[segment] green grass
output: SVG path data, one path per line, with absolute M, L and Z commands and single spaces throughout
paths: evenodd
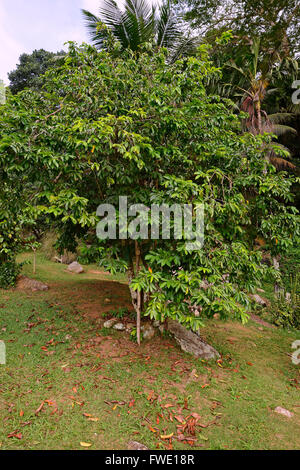
M 129 340 L 129 335 L 103 329 L 103 312 L 130 307 L 130 302 L 124 278 L 114 279 L 107 275 L 90 273 L 100 268 L 88 266 L 84 275 L 74 276 L 65 272 L 65 266 L 49 262 L 38 256 L 38 268 L 36 278 L 50 284 L 50 291 L 34 293 L 15 290 L 0 291 L 0 339 L 6 342 L 7 364 L 0 366 L 0 449 L 81 449 L 80 441 L 92 444 L 91 449 L 126 449 L 129 440 L 137 440 L 152 449 L 164 449 L 171 444 L 174 449 L 190 449 L 189 433 L 185 433 L 185 443 L 176 440 L 178 422 L 174 416 L 188 417 L 193 413 L 200 415 L 199 422 L 203 425 L 215 422 L 206 428 L 196 427 L 195 449 L 297 449 L 300 444 L 300 432 L 299 366 L 293 365 L 290 358 L 292 341 L 300 338 L 300 332 L 266 328 L 252 322 L 244 326 L 234 322 L 208 321 L 202 335 L 222 353 L 222 362 L 209 362 L 198 360 L 180 351 L 172 339 L 159 336 L 139 348 Z M 278 405 L 295 413 L 290 420 L 273 412 Z M 15 432 L 23 434 L 21 439 L 7 436 Z M 32 267 L 27 265 L 24 272 L 29 276 Z M 160 438 L 175 433 L 170 440 Z M 111 300 L 108 306 L 104 301 L 107 297 Z M 35 413 L 43 402 L 43 409 Z M 90 420 L 84 413 L 97 420 Z

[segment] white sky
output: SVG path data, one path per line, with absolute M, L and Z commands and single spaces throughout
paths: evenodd
M 81 14 L 80 8 L 86 9 L 97 14 L 102 0 L 0 0 L 0 78 L 8 85 L 7 73 L 15 69 L 17 63 L 20 55 L 25 52 L 30 53 L 35 49 L 43 48 L 50 51 L 57 51 L 62 49 L 65 41 L 72 40 L 79 42 L 87 42 L 88 39 Z M 118 4 L 122 5 L 122 0 L 117 0 Z

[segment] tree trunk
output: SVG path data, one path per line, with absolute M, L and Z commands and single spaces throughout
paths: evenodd
M 139 347 L 141 343 L 141 292 L 137 290 L 137 340 Z M 135 243 L 136 269 L 136 275 L 138 275 L 140 268 L 140 260 L 141 254 L 139 246 L 137 240 Z
M 135 244 L 135 255 L 136 269 L 134 273 L 134 267 L 133 262 L 131 267 L 129 268 L 127 273 L 132 303 L 137 315 L 137 321 L 136 325 L 137 331 L 137 340 L 139 346 L 141 343 L 141 320 L 142 300 L 143 294 L 141 291 L 137 291 L 133 290 L 130 286 L 132 279 L 139 273 L 140 267 L 141 257 L 140 248 L 137 241 Z
M 36 249 L 33 249 L 33 273 L 35 276 L 36 272 Z

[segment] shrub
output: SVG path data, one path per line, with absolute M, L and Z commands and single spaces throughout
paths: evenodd
M 5 289 L 9 288 L 14 286 L 17 278 L 20 273 L 22 268 L 22 264 L 18 264 L 15 260 L 9 260 L 5 262 L 0 264 L 0 288 Z
M 288 293 L 283 290 L 278 294 L 275 304 L 272 310 L 272 314 L 275 324 L 282 327 L 288 328 L 290 327 L 298 329 L 300 328 L 300 295 L 299 291 L 300 287 L 299 276 L 298 272 L 295 276 L 291 276 L 289 286 L 290 284 L 291 292 Z

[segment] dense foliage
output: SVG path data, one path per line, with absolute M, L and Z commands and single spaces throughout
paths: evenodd
M 254 135 L 242 132 L 241 117 L 234 113 L 232 102 L 206 93 L 203 82 L 220 72 L 209 62 L 206 45 L 200 48 L 196 57 L 179 60 L 171 65 L 166 63 L 166 49 L 161 49 L 159 53 L 125 51 L 122 55 L 97 50 L 86 45 L 80 47 L 70 44 L 69 54 L 61 67 L 46 73 L 44 91 L 26 90 L 10 99 L 2 109 L 0 121 L 0 178 L 13 188 L 16 181 L 28 219 L 34 217 L 37 225 L 41 216 L 56 226 L 61 235 L 59 241 L 61 248 L 74 249 L 79 238 L 86 241 L 85 256 L 102 261 L 107 268 L 128 271 L 134 278 L 130 287 L 145 293 L 144 313 L 161 320 L 171 317 L 194 329 L 201 325 L 204 316 L 235 316 L 245 321 L 248 302 L 247 293 L 260 284 L 269 267 L 261 262 L 261 252 L 255 248 L 255 239 L 263 236 L 269 249 L 275 254 L 289 248 L 299 231 L 297 211 L 291 206 L 292 198 L 290 190 L 294 178 L 275 170 L 266 157 L 271 138 L 266 135 Z M 118 197 L 128 195 L 128 204 L 153 204 L 205 204 L 205 242 L 203 250 L 188 252 L 184 240 L 120 240 L 101 242 L 96 237 L 97 207 L 104 202 L 118 205 Z M 8 203 L 9 220 L 13 219 L 14 203 Z M 193 310 L 192 305 L 198 306 L 197 317 Z
M 191 23 L 192 27 L 200 31 L 202 36 L 206 34 L 213 37 L 217 31 L 230 29 L 238 36 L 259 37 L 269 50 L 285 51 L 288 55 L 299 54 L 300 19 L 300 5 L 298 0 L 225 0 L 221 3 L 215 0 L 175 0 L 174 2 L 182 13 L 187 21 Z
M 58 53 L 49 52 L 43 49 L 35 50 L 30 54 L 25 53 L 20 56 L 18 65 L 15 70 L 11 71 L 8 75 L 10 82 L 10 89 L 13 94 L 15 94 L 27 87 L 38 89 L 42 87 L 42 82 L 41 78 L 48 69 L 56 65 L 64 57 L 65 53 L 64 51 L 56 52 Z

